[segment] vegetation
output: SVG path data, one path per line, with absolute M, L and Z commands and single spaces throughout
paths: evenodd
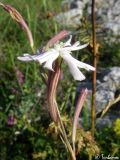
M 24 53 L 32 53 L 29 43 L 25 34 L 7 12 L 3 11 L 2 6 L 0 9 L 0 77 L 0 160 L 7 160 L 60 160 L 67 159 L 67 153 L 62 141 L 61 141 L 56 129 L 56 125 L 52 121 L 47 109 L 46 98 L 47 98 L 46 91 L 46 87 L 40 75 L 42 71 L 41 66 L 34 62 L 26 63 L 22 63 L 16 58 Z M 4 4 L 9 4 L 15 7 L 23 16 L 32 32 L 35 45 L 35 50 L 42 48 L 47 42 L 52 37 L 61 30 L 64 28 L 54 20 L 54 16 L 60 12 L 61 12 L 61 0 L 38 0 L 29 0 L 28 2 L 25 0 L 4 0 Z M 89 131 L 84 131 L 90 129 L 89 118 L 87 115 L 87 111 L 84 111 L 84 115 L 83 119 L 87 124 L 84 125 L 85 130 L 81 129 L 78 131 L 79 135 L 77 141 L 77 159 L 83 159 L 86 157 L 90 159 L 91 155 L 99 154 L 99 149 L 106 155 L 120 156 L 120 130 L 119 119 L 117 120 L 112 128 L 106 128 L 100 131 L 96 130 L 95 137 L 95 141 L 92 137 Z M 71 123 L 74 112 L 74 106 L 76 91 L 76 83 L 66 71 L 66 66 L 63 65 L 64 78 L 60 82 L 61 85 L 58 90 L 59 97 L 57 97 L 63 122 L 67 129 L 68 135 L 71 136 Z M 107 44 L 100 48 L 103 54 L 100 58 L 99 63 L 99 67 L 107 67 L 119 64 L 120 55 L 119 44 L 113 44 L 114 48 L 113 48 Z M 91 51 L 85 50 L 81 58 L 88 61 L 91 59 Z M 88 34 L 84 40 L 83 35 L 78 33 L 74 38 L 84 41 L 89 38 Z M 87 33 L 85 24 L 82 31 L 86 30 L 85 34 Z M 109 64 L 108 60 L 108 56 L 111 61 Z M 110 51 L 110 55 L 107 55 Z M 105 63 L 101 62 L 104 60 Z

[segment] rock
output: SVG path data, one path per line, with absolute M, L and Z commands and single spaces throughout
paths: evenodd
M 99 79 L 100 80 L 97 80 L 96 100 L 96 113 L 99 113 L 105 107 L 107 103 L 117 97 L 120 93 L 120 88 L 119 90 L 120 84 L 120 67 L 111 67 L 113 68 L 103 70 L 102 72 L 97 75 Z M 111 126 L 114 119 L 120 117 L 120 102 L 119 102 L 113 106 L 104 118 L 100 119 L 97 120 L 97 122 L 98 126 L 100 127 L 106 125 L 104 124 L 109 125 Z M 77 101 L 78 94 L 79 95 L 82 88 L 88 88 L 89 92 L 89 94 L 86 101 L 86 104 L 89 115 L 90 117 L 91 105 L 92 87 L 92 86 L 91 82 L 82 82 L 78 84 L 77 88 L 77 92 L 76 101 Z M 99 125 L 101 124 L 101 126 L 100 126 Z
M 120 84 L 120 67 L 112 67 L 112 68 L 104 70 L 100 73 L 97 75 L 99 79 L 100 80 L 97 80 L 96 94 L 96 98 L 97 112 L 100 112 L 109 101 L 114 99 L 116 90 L 119 88 Z M 78 95 L 81 89 L 86 87 L 87 88 L 88 88 L 90 95 L 91 98 L 92 86 L 91 82 L 83 82 L 79 84 L 78 85 L 77 89 Z M 88 102 L 88 105 L 90 109 L 90 102 Z
M 99 32 L 103 31 L 103 33 L 106 32 L 105 39 L 108 39 L 109 37 L 109 40 L 114 41 L 116 38 L 117 35 L 117 40 L 119 40 L 120 42 L 120 39 L 118 39 L 118 35 L 120 35 L 120 8 L 119 10 L 120 5 L 120 1 L 118 0 L 96 0 L 96 14 L 97 26 L 99 26 L 99 28 L 97 31 Z M 87 0 L 66 0 L 62 2 L 62 6 L 65 4 L 69 5 L 68 6 L 68 11 L 67 11 L 56 16 L 56 20 L 64 26 L 70 27 L 78 27 L 78 25 L 81 25 L 81 21 L 80 21 L 84 13 L 84 16 L 89 17 L 89 21 L 91 18 L 91 1 Z M 112 36 L 113 34 L 114 36 L 114 37 Z
M 120 11 L 119 6 L 120 8 L 120 1 L 118 0 L 116 0 L 116 3 L 115 0 L 107 0 L 105 1 L 101 0 L 97 0 L 98 7 L 99 6 L 101 6 L 97 8 L 99 9 L 98 12 L 98 16 L 102 18 L 101 19 L 103 22 L 103 27 L 106 28 L 110 29 L 113 33 L 114 35 L 118 35 L 118 34 L 120 31 Z
M 57 15 L 55 18 L 57 21 L 59 23 L 64 26 L 69 27 L 75 27 L 75 28 L 79 26 L 80 24 L 81 26 L 81 19 L 83 15 L 83 11 L 85 7 L 85 5 L 87 1 L 88 0 L 81 1 L 83 0 L 79 1 L 69 0 L 64 0 L 62 3 L 62 7 L 65 5 L 67 5 L 68 11 L 63 12 Z
M 66 12 L 63 12 L 56 16 L 56 20 L 62 25 L 71 27 L 69 26 L 73 27 L 76 27 L 81 24 L 80 19 L 82 16 L 82 10 L 77 9 L 73 9 Z
M 103 71 L 104 76 L 103 77 L 103 81 L 107 82 L 111 82 L 112 83 L 112 87 L 113 85 L 116 89 L 117 86 L 120 86 L 120 67 L 113 67 L 109 69 L 107 69 L 104 73 Z
M 106 40 L 110 40 L 108 41 L 114 42 L 116 38 L 117 35 L 117 39 L 120 43 L 120 39 L 118 39 L 118 35 L 120 35 L 120 11 L 119 7 L 120 5 L 120 1 L 118 0 L 96 0 L 96 22 L 99 27 L 98 32 L 101 30 L 104 32 L 106 32 L 105 35 L 107 35 L 103 38 Z M 89 15 L 90 18 L 91 10 L 90 3 L 88 3 L 87 12 L 85 13 Z

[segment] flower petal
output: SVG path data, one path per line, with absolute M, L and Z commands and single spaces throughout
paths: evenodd
M 76 47 L 80 45 L 80 42 L 78 41 L 76 42 L 75 42 L 72 46 Z
M 25 54 L 22 56 L 18 56 L 17 59 L 23 61 L 32 61 L 33 59 L 33 57 L 29 54 L 25 53 L 27 54 Z
M 89 71 L 89 70 L 94 71 L 95 71 L 95 68 L 92 66 L 88 64 L 81 62 L 77 60 L 76 59 L 76 63 L 79 68 L 83 68 Z
M 53 56 L 52 54 L 51 56 L 46 62 L 44 66 L 46 68 L 53 71 L 52 65 L 55 60 L 56 60 L 59 55 L 60 54 L 56 52 Z
M 54 56 L 58 53 L 57 52 L 55 49 L 51 49 L 48 51 L 38 55 L 35 59 L 36 60 L 40 62 L 41 64 L 47 61 L 52 57 L 50 56 Z
M 88 64 L 82 62 L 78 60 L 73 57 L 68 53 L 63 55 L 64 56 L 69 56 L 69 60 L 75 63 L 79 68 L 83 68 L 89 71 L 90 70 L 94 71 L 95 69 L 95 68 Z
M 69 47 L 62 48 L 64 49 L 62 50 L 74 51 L 82 49 L 88 46 L 88 43 L 83 45 L 78 45 L 78 42 L 75 43 L 75 44 Z
M 71 73 L 75 80 L 77 80 L 81 81 L 85 79 L 85 77 L 82 73 L 78 68 L 76 64 L 75 64 L 73 60 L 72 62 L 70 56 L 72 55 L 68 54 L 66 55 L 64 55 L 63 58 L 67 63 L 69 67 Z
M 72 35 L 70 35 L 70 37 L 67 42 L 64 43 L 64 47 L 69 46 L 71 46 Z
M 39 61 L 40 64 L 41 62 L 41 64 L 49 60 L 50 57 L 51 59 L 51 56 L 56 55 L 57 51 L 54 49 L 52 49 L 46 52 L 34 55 L 26 54 L 25 54 L 22 56 L 17 57 L 17 59 L 21 60 L 22 61 L 31 61 L 32 60 Z

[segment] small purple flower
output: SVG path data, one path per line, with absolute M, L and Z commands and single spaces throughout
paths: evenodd
M 16 120 L 14 116 L 12 115 L 10 116 L 8 116 L 7 123 L 8 125 L 12 126 L 16 124 Z
M 17 68 L 15 68 L 15 72 L 19 85 L 22 85 L 24 82 L 24 76 L 22 72 Z

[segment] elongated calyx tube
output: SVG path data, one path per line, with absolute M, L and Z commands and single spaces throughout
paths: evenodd
M 49 71 L 48 81 L 47 88 L 47 99 L 49 110 L 52 120 L 56 123 L 58 122 L 58 113 L 57 109 L 58 105 L 57 107 L 56 96 L 56 92 L 59 80 L 60 74 L 60 68 L 57 60 L 55 63 L 54 69 L 54 73 L 53 71 Z
M 22 28 L 27 35 L 30 45 L 32 49 L 33 51 L 34 49 L 34 43 L 31 31 L 30 30 L 24 19 L 21 15 L 15 8 L 10 5 L 6 5 L 0 2 L 0 6 L 2 6 L 4 10 L 8 12 L 11 16 Z
M 76 131 L 78 123 L 79 116 L 85 101 L 88 93 L 88 90 L 86 89 L 84 89 L 82 90 L 77 103 L 75 112 L 74 116 L 73 125 L 72 138 L 73 145 L 75 143 L 76 135 Z
M 56 97 L 57 88 L 59 80 L 61 70 L 60 72 L 60 65 L 58 61 L 56 60 L 53 67 L 54 73 L 53 71 L 49 71 L 48 77 L 47 90 L 47 99 L 49 110 L 52 120 L 56 123 L 57 123 L 59 119 L 57 107 L 58 107 Z M 68 35 L 69 35 L 69 31 L 64 30 L 62 31 L 61 31 L 52 38 L 51 38 L 43 49 L 43 51 L 47 48 L 51 47 L 52 46 L 58 41 L 62 39 Z
M 63 30 L 61 31 L 48 41 L 46 46 L 44 47 L 47 48 L 53 46 L 54 44 L 64 38 L 68 35 L 69 35 L 70 32 L 66 30 Z

